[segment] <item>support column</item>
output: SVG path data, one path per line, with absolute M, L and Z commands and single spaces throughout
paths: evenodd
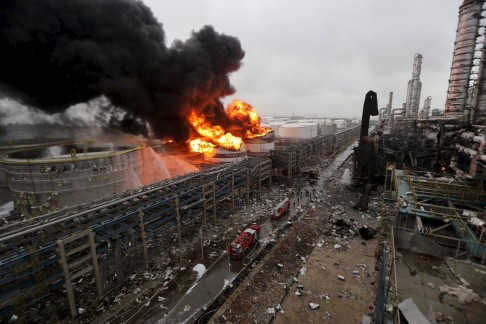
M 71 277 L 69 269 L 67 262 L 65 248 L 63 242 L 58 242 L 59 252 L 60 258 L 60 262 L 63 269 L 65 281 L 65 285 L 68 299 L 71 315 L 73 318 L 77 316 L 77 310 L 75 301 L 73 288 L 71 280 Z
M 179 205 L 179 199 L 177 195 L 175 198 L 175 208 L 176 214 L 177 232 L 177 237 L 178 247 L 180 248 L 182 247 L 181 232 L 181 221 Z
M 206 195 L 206 187 L 205 184 L 202 188 L 203 207 L 203 218 L 204 226 L 207 226 L 207 212 Z
M 261 177 L 262 175 L 261 164 L 259 164 L 259 177 L 258 181 L 259 191 L 259 198 L 261 198 L 262 192 L 262 182 Z
M 246 172 L 246 201 L 248 204 L 249 200 L 249 189 L 250 185 L 249 184 L 250 180 L 249 175 L 249 170 L 247 167 Z
M 292 178 L 292 153 L 294 152 L 290 151 L 288 153 L 288 179 L 291 180 Z
M 234 181 L 234 175 L 233 173 L 231 180 L 231 191 L 232 195 L 231 198 L 232 196 L 231 202 L 232 200 L 232 213 L 236 212 L 235 211 L 235 198 Z
M 93 263 L 93 270 L 94 272 L 97 289 L 98 296 L 100 299 L 103 295 L 103 292 L 101 275 L 98 262 L 98 258 L 96 248 L 95 238 L 94 240 L 95 235 L 92 229 L 89 229 L 89 238 L 91 250 L 92 259 Z
M 213 224 L 216 225 L 216 206 L 217 208 L 216 199 L 216 194 L 215 185 L 214 181 L 212 185 L 213 205 Z
M 148 254 L 146 240 L 146 235 L 144 225 L 144 218 L 143 220 L 144 215 L 143 211 L 140 211 L 138 216 L 139 216 L 140 225 L 142 242 L 143 247 L 144 261 L 144 269 L 147 271 L 149 267 L 148 262 Z

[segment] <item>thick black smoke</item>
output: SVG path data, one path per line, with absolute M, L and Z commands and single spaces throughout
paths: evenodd
M 144 133 L 143 122 L 148 121 L 157 137 L 171 136 L 178 140 L 186 140 L 190 129 L 185 120 L 186 114 L 193 108 L 217 119 L 224 119 L 224 110 L 219 99 L 234 92 L 227 75 L 238 69 L 244 56 L 239 39 L 215 32 L 212 26 L 206 26 L 191 35 L 185 42 L 177 41 L 170 47 L 165 46 L 165 32 L 149 8 L 140 1 L 130 0 L 0 0 L 0 80 L 2 89 L 22 102 L 39 108 L 48 113 L 62 112 L 71 105 L 89 100 L 105 94 L 115 106 L 122 108 L 127 114 L 120 120 L 114 120 L 111 124 L 133 133 Z

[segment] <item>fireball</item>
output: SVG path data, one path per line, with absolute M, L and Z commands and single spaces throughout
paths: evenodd
M 263 136 L 268 133 L 271 129 L 266 127 L 260 127 L 261 118 L 252 106 L 240 100 L 234 100 L 227 108 L 226 113 L 230 124 L 226 129 L 219 125 L 215 124 L 208 120 L 204 114 L 197 114 L 196 111 L 192 111 L 187 118 L 188 122 L 193 128 L 195 134 L 187 142 L 191 151 L 201 153 L 210 154 L 217 146 L 232 150 L 239 150 L 243 142 L 242 137 L 247 138 L 253 138 Z

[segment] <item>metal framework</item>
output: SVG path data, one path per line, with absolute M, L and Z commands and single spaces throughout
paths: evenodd
M 406 170 L 403 166 L 388 163 L 385 182 L 385 197 L 397 201 L 398 216 L 396 227 L 408 231 L 416 231 L 435 238 L 438 242 L 448 245 L 453 244 L 456 248 L 456 258 L 466 254 L 479 259 L 484 264 L 486 257 L 486 239 L 484 226 L 475 226 L 467 221 L 472 210 L 476 218 L 486 221 L 486 192 L 483 186 L 456 182 L 452 180 L 437 178 L 415 171 Z M 436 229 L 425 229 L 422 223 L 422 218 L 444 223 Z M 453 228 L 457 237 L 436 234 L 437 232 L 449 226 Z
M 302 165 L 335 150 L 336 146 L 347 144 L 359 134 L 359 126 L 334 135 L 318 137 L 308 141 L 291 144 L 284 149 L 273 151 L 271 157 L 255 157 L 236 163 L 222 165 L 166 182 L 159 182 L 105 201 L 92 202 L 29 219 L 9 223 L 0 228 L 0 319 L 13 313 L 23 319 L 25 308 L 64 288 L 66 292 L 72 317 L 77 315 L 75 283 L 87 274 L 93 277 L 92 287 L 100 298 L 119 284 L 141 264 L 147 269 L 149 265 L 149 242 L 167 236 L 169 230 L 175 230 L 178 247 L 182 244 L 183 226 L 197 220 L 204 225 L 209 221 L 216 223 L 218 205 L 231 203 L 231 211 L 235 211 L 235 198 L 242 196 L 249 203 L 250 194 L 262 195 L 262 184 L 272 185 L 272 160 L 288 160 L 288 171 L 291 176 Z

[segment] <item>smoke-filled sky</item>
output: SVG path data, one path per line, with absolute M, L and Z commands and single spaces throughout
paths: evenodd
M 423 54 L 421 107 L 426 96 L 432 96 L 432 108 L 444 108 L 460 0 L 412 0 L 402 1 L 376 0 L 318 1 L 258 0 L 238 1 L 188 0 L 173 1 L 145 0 L 141 3 L 134 0 L 21 0 L 1 0 L 0 5 L 0 119 L 2 123 L 31 119 L 43 121 L 42 112 L 52 115 L 66 110 L 70 106 L 104 96 L 122 110 L 111 107 L 104 99 L 92 101 L 79 112 L 67 111 L 76 117 L 93 107 L 100 121 L 134 133 L 144 133 L 141 121 L 148 121 L 157 136 L 169 136 L 184 140 L 190 131 L 185 122 L 185 115 L 194 108 L 223 125 L 227 122 L 222 111 L 221 98 L 225 105 L 237 98 L 250 103 L 262 115 L 297 115 L 325 117 L 360 117 L 365 94 L 370 90 L 377 92 L 380 108 L 386 105 L 389 91 L 394 91 L 394 107 L 400 107 L 405 100 L 407 82 L 411 78 L 414 53 Z M 34 113 L 25 106 L 40 108 Z
M 234 97 L 250 102 L 261 115 L 278 115 L 289 114 L 345 117 L 350 116 L 360 117 L 365 94 L 371 89 L 377 92 L 379 106 L 385 108 L 390 90 L 394 92 L 394 107 L 400 107 L 405 100 L 408 81 L 411 77 L 414 53 L 423 53 L 422 80 L 421 110 L 426 96 L 432 96 L 432 108 L 444 109 L 457 24 L 458 10 L 462 0 L 348 0 L 344 1 L 328 0 L 251 0 L 241 1 L 185 0 L 174 1 L 144 0 L 164 26 L 169 43 L 175 38 L 185 39 L 190 31 L 206 24 L 211 24 L 219 31 L 238 37 L 246 54 L 241 68 L 230 77 L 237 91 Z

